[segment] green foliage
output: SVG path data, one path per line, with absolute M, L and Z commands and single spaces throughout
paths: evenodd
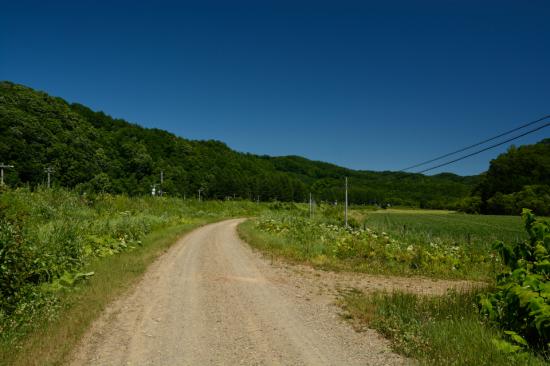
M 550 215 L 550 139 L 545 139 L 536 144 L 521 146 L 517 148 L 513 146 L 505 153 L 492 160 L 489 169 L 475 190 L 475 196 L 479 196 L 481 201 L 480 212 L 484 213 L 505 214 L 520 214 L 523 207 L 531 208 L 538 215 Z M 471 209 L 471 205 L 466 208 Z
M 459 211 L 472 214 L 477 214 L 481 213 L 482 208 L 482 204 L 481 197 L 477 196 L 471 196 L 463 199 L 458 203 L 457 208 Z
M 488 290 L 475 289 L 465 292 L 451 292 L 442 296 L 425 296 L 400 292 L 364 294 L 358 291 L 350 291 L 344 294 L 342 302 L 348 318 L 353 319 L 355 325 L 361 329 L 367 327 L 376 329 L 392 341 L 392 348 L 397 352 L 418 360 L 420 364 L 433 365 L 540 365 L 545 364 L 544 360 L 524 350 L 525 340 L 514 332 L 502 332 L 488 324 L 480 321 L 476 305 L 476 299 Z
M 503 328 L 515 344 L 512 348 L 523 347 L 528 343 L 534 347 L 544 352 L 550 352 L 550 224 L 545 221 L 536 219 L 530 210 L 524 209 L 523 214 L 526 230 L 529 236 L 529 240 L 510 244 L 502 242 L 495 243 L 495 247 L 507 267 L 506 271 L 500 274 L 497 279 L 497 291 L 493 293 L 480 298 L 481 312 L 489 319 Z
M 300 261 L 304 261 L 323 267 L 378 273 L 419 274 L 450 278 L 490 279 L 497 268 L 502 265 L 498 257 L 489 253 L 490 249 L 485 243 L 489 240 L 522 237 L 522 233 L 514 230 L 514 226 L 519 226 L 520 222 L 519 218 L 505 217 L 480 217 L 460 214 L 395 213 L 390 211 L 368 212 L 354 210 L 349 213 L 355 224 L 346 229 L 343 225 L 341 211 L 332 206 L 321 205 L 317 210 L 313 220 L 309 219 L 307 211 L 273 212 L 266 213 L 254 220 L 252 225 L 244 227 L 246 231 L 256 231 L 265 234 L 257 241 L 251 240 L 252 245 L 257 245 L 274 253 Z M 361 215 L 366 216 L 362 225 Z M 258 241 L 266 242 L 258 245 Z
M 248 201 L 235 201 L 225 202 L 215 201 L 201 202 L 163 197 L 138 197 L 116 196 L 108 194 L 82 195 L 63 189 L 39 189 L 32 191 L 27 188 L 19 188 L 15 190 L 5 189 L 0 193 L 0 338 L 13 337 L 23 333 L 32 325 L 37 317 L 54 317 L 59 304 L 57 300 L 62 291 L 67 291 L 94 274 L 83 270 L 86 265 L 99 258 L 115 255 L 122 252 L 132 250 L 142 245 L 141 239 L 155 229 L 187 223 L 202 222 L 206 218 L 221 218 L 255 214 L 265 207 Z
M 76 187 L 79 192 L 88 194 L 92 192 L 137 195 L 150 194 L 152 184 L 159 183 L 160 170 L 164 172 L 163 192 L 171 196 L 195 196 L 201 188 L 203 197 L 211 199 L 232 198 L 304 202 L 310 190 L 318 201 L 343 201 L 343 176 L 350 178 L 350 199 L 352 203 L 385 203 L 442 207 L 454 206 L 455 202 L 468 195 L 478 179 L 474 177 L 461 177 L 451 174 L 442 174 L 429 177 L 418 174 L 382 172 L 354 171 L 326 163 L 312 161 L 295 156 L 273 157 L 239 153 L 216 141 L 191 141 L 157 129 L 146 129 L 119 119 L 115 119 L 102 112 L 95 112 L 80 104 L 69 104 L 62 100 L 34 90 L 7 82 L 0 82 L 0 155 L 5 163 L 11 163 L 17 168 L 6 171 L 6 181 L 10 186 L 39 185 L 45 181 L 44 166 L 52 166 L 55 170 L 52 183 L 65 187 Z
M 495 193 L 492 197 L 487 200 L 486 207 L 488 212 L 496 212 L 504 214 L 513 215 L 520 213 L 524 207 L 528 207 L 538 214 L 541 215 L 550 215 L 550 185 L 531 185 L 523 187 L 521 191 L 508 194 L 503 194 L 499 192 Z

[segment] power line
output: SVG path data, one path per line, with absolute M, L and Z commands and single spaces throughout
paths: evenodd
M 532 125 L 542 121 L 546 119 L 550 118 L 550 114 L 536 120 L 510 130 L 493 137 L 489 138 L 477 143 L 443 155 L 408 167 L 399 171 L 404 171 L 418 167 L 456 154 L 484 144 L 499 138 Z
M 455 159 L 429 168 L 421 171 L 417 172 L 418 174 L 433 170 L 437 168 L 445 166 L 467 158 L 478 154 L 491 149 L 502 145 L 537 131 L 549 126 L 550 126 L 550 123 L 547 123 L 534 129 L 528 131 L 524 133 L 508 139 L 480 150 L 474 152 Z

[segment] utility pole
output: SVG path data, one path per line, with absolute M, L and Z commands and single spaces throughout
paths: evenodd
M 198 199 L 200 203 L 201 201 L 201 193 L 202 189 L 201 187 L 198 191 Z
M 44 169 L 44 170 L 47 174 L 47 188 L 49 189 L 51 186 L 51 175 L 55 170 L 49 166 Z
M 159 195 L 162 196 L 163 196 L 163 172 L 161 169 L 160 176 L 160 182 Z
M 348 225 L 348 179 L 349 178 L 345 177 L 345 216 L 345 226 L 347 229 Z
M 310 191 L 309 196 L 309 207 L 310 219 L 311 219 L 313 215 L 312 200 L 312 195 Z
M 4 186 L 4 169 L 7 168 L 12 168 L 15 166 L 11 165 L 5 165 L 4 163 L 0 163 L 0 172 L 1 186 Z

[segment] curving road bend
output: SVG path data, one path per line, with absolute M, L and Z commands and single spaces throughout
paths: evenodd
M 137 286 L 125 297 L 113 303 L 92 327 L 71 359 L 73 365 L 370 365 L 403 364 L 404 360 L 390 351 L 386 342 L 373 331 L 357 333 L 337 315 L 335 308 L 323 296 L 311 297 L 288 275 L 277 271 L 239 239 L 235 227 L 243 220 L 228 220 L 199 228 L 182 238 L 154 263 Z

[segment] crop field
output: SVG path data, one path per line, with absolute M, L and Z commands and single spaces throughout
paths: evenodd
M 408 241 L 419 243 L 432 241 L 434 238 L 443 242 L 477 247 L 488 250 L 495 241 L 516 241 L 523 240 L 527 237 L 520 216 L 472 215 L 447 211 L 423 210 L 381 210 L 379 211 L 372 211 L 364 215 L 364 224 L 368 227 L 378 231 L 384 231 Z

